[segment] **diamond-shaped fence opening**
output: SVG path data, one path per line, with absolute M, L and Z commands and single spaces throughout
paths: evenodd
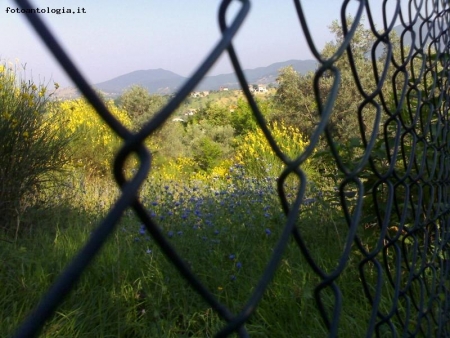
M 223 320 L 223 327 L 215 333 L 220 337 L 235 333 L 243 337 L 249 336 L 246 326 L 268 288 L 279 266 L 288 243 L 292 240 L 318 280 L 311 295 L 330 337 L 337 337 L 341 323 L 340 313 L 347 296 L 341 292 L 340 282 L 349 276 L 358 282 L 363 300 L 368 304 L 366 313 L 354 313 L 366 319 L 366 336 L 449 336 L 449 269 L 448 248 L 450 211 L 449 180 L 450 161 L 448 144 L 450 128 L 449 121 L 449 3 L 445 1 L 409 1 L 409 13 L 404 13 L 399 5 L 394 13 L 384 13 L 384 27 L 376 28 L 372 21 L 371 10 L 386 5 L 376 1 L 355 1 L 358 5 L 353 19 L 349 21 L 346 14 L 350 1 L 343 1 L 341 14 L 342 36 L 332 54 L 319 53 L 309 29 L 301 0 L 294 0 L 300 27 L 319 66 L 309 80 L 315 96 L 317 116 L 304 151 L 295 158 L 288 157 L 274 138 L 250 91 L 232 43 L 249 11 L 250 1 L 239 1 L 241 7 L 229 25 L 224 18 L 232 0 L 223 0 L 220 6 L 218 18 L 222 36 L 208 57 L 172 100 L 136 133 L 129 131 L 116 120 L 84 79 L 38 15 L 27 15 L 28 20 L 80 90 L 107 124 L 123 139 L 123 145 L 114 162 L 114 176 L 122 191 L 119 198 L 79 252 L 16 332 L 17 337 L 37 336 L 45 323 L 55 312 L 115 228 L 118 221 L 127 208 L 132 208 L 168 259 L 188 283 Z M 278 192 L 285 217 L 279 227 L 283 229 L 259 281 L 238 313 L 234 313 L 209 291 L 175 249 L 138 198 L 138 189 L 152 170 L 151 153 L 144 145 L 144 140 L 163 124 L 203 78 L 214 63 L 224 53 L 228 54 L 246 98 L 269 145 L 284 164 L 284 169 L 278 179 Z M 323 266 L 316 249 L 321 245 L 319 240 L 312 245 L 305 236 L 305 227 L 318 226 L 299 222 L 299 214 L 319 199 L 329 198 L 322 195 L 306 199 L 307 176 L 303 165 L 313 156 L 317 156 L 319 141 L 327 145 L 324 156 L 333 164 L 336 186 L 331 194 L 333 211 L 340 214 L 345 225 L 336 236 L 341 248 L 334 266 Z M 364 14 L 368 17 L 371 34 L 371 49 L 364 55 L 358 55 L 355 45 L 358 41 L 355 34 Z M 335 121 L 352 115 L 360 137 L 341 142 Z M 133 177 L 127 181 L 121 170 L 131 153 L 138 155 L 140 167 Z M 338 97 L 349 90 L 356 105 L 350 107 L 340 107 Z M 294 177 L 299 184 L 294 195 L 285 193 L 285 183 Z M 28 0 L 15 0 L 21 8 L 32 8 Z M 403 31 L 395 34 L 393 27 L 398 18 Z M 318 209 L 325 221 L 330 210 Z M 350 76 L 342 77 L 344 67 L 351 69 Z M 414 27 L 420 27 L 420 35 L 414 33 Z M 309 317 L 308 313 L 299 312 L 298 316 Z M 414 37 L 406 44 L 406 36 Z

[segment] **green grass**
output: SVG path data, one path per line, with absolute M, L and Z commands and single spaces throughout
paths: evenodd
M 127 212 L 101 252 L 43 330 L 43 337 L 210 337 L 224 326 L 224 322 L 190 287 L 161 252 L 156 242 L 151 238 L 131 212 Z M 170 241 L 208 289 L 235 314 L 240 311 L 259 281 L 280 235 L 285 218 L 279 206 L 273 180 L 254 180 L 238 173 L 224 181 L 205 182 L 164 182 L 159 185 L 147 183 L 142 191 L 143 201 Z M 36 224 L 33 231 L 25 233 L 18 241 L 0 245 L 0 331 L 11 335 L 74 255 L 81 247 L 104 214 L 97 208 L 82 208 L 70 205 L 54 210 L 44 224 Z M 251 337 L 327 336 L 328 332 L 316 305 L 315 290 L 321 280 L 309 266 L 295 242 L 291 240 L 283 255 L 279 268 L 257 309 L 246 325 Z M 335 268 L 340 257 L 347 230 L 339 210 L 315 204 L 302 212 L 298 226 L 312 255 L 319 266 L 330 273 Z M 342 293 L 343 305 L 340 313 L 339 332 L 342 337 L 360 337 L 365 335 L 372 308 L 364 295 L 358 269 L 360 257 L 353 251 L 346 268 L 336 281 Z M 330 318 L 336 301 L 330 288 L 326 288 L 319 294 Z M 387 310 L 392 304 L 388 287 L 381 307 Z M 369 268 L 369 278 L 376 279 L 373 270 Z M 83 193 L 94 194 L 95 188 Z

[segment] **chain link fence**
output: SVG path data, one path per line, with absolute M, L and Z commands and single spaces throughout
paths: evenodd
M 399 1 L 392 1 L 397 5 L 395 13 L 386 13 L 386 1 L 343 1 L 341 15 L 343 37 L 333 54 L 326 57 L 319 52 L 310 31 L 301 1 L 294 0 L 298 19 L 310 50 L 319 64 L 310 81 L 314 91 L 318 119 L 305 151 L 292 160 L 280 148 L 274 139 L 250 91 L 233 45 L 233 39 L 249 13 L 250 1 L 241 0 L 239 11 L 228 25 L 225 17 L 232 0 L 223 0 L 220 5 L 218 19 L 222 33 L 220 40 L 206 59 L 173 99 L 136 133 L 130 132 L 113 117 L 83 77 L 38 15 L 27 15 L 28 20 L 80 90 L 107 124 L 123 139 L 123 145 L 114 161 L 114 176 L 121 189 L 120 197 L 80 251 L 50 289 L 33 312 L 22 324 L 16 333 L 16 337 L 37 336 L 44 324 L 53 314 L 114 230 L 118 221 L 128 208 L 132 208 L 167 257 L 189 284 L 223 320 L 224 324 L 216 337 L 223 337 L 235 334 L 247 338 L 246 322 L 255 311 L 276 272 L 289 241 L 293 238 L 300 251 L 318 279 L 314 292 L 315 301 L 330 337 L 338 336 L 342 304 L 345 300 L 337 281 L 349 268 L 349 260 L 356 261 L 354 274 L 361 284 L 365 300 L 370 304 L 366 336 L 407 336 L 450 337 L 449 271 L 450 205 L 449 102 L 449 5 L 447 1 L 409 1 L 408 12 L 402 12 Z M 233 313 L 207 289 L 169 242 L 137 197 L 139 188 L 152 169 L 152 154 L 144 145 L 144 140 L 163 124 L 195 88 L 217 60 L 224 53 L 228 54 L 247 100 L 259 125 L 272 149 L 285 165 L 278 179 L 278 193 L 286 218 L 282 233 L 261 278 L 239 313 Z M 324 268 L 306 241 L 298 221 L 300 213 L 305 204 L 306 176 L 302 166 L 316 151 L 322 139 L 336 167 L 336 206 L 347 226 L 342 251 L 333 268 Z M 344 155 L 349 151 L 337 141 L 330 124 L 336 111 L 335 102 L 346 88 L 341 73 L 344 66 L 351 68 L 351 81 L 357 87 L 358 109 L 349 112 L 358 122 L 360 141 L 351 148 L 359 155 L 350 159 Z M 364 57 L 372 63 L 371 70 L 359 68 L 352 41 L 363 16 L 367 16 L 374 43 L 371 51 Z M 140 167 L 129 181 L 123 176 L 122 169 L 126 160 L 133 153 L 139 157 Z M 299 184 L 295 199 L 285 195 L 284 184 L 290 176 L 296 176 Z M 384 12 L 383 27 L 376 28 L 372 19 L 373 5 Z M 346 19 L 347 8 L 350 3 L 358 6 L 351 23 Z M 367 86 L 361 80 L 361 72 L 372 73 L 371 85 Z M 403 31 L 396 37 L 393 27 L 400 20 Z M 15 0 L 23 8 L 32 8 L 28 0 Z M 325 78 L 332 84 L 327 90 L 323 90 Z M 410 45 L 406 43 L 406 36 L 412 37 Z M 324 301 L 325 296 L 332 299 L 331 304 Z M 368 111 L 372 117 L 368 126 Z

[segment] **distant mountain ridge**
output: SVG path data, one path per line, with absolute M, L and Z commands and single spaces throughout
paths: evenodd
M 94 85 L 95 88 L 100 90 L 111 96 L 118 96 L 126 89 L 133 85 L 140 85 L 148 89 L 150 93 L 170 94 L 180 89 L 183 84 L 187 81 L 187 78 L 170 71 L 159 68 L 159 69 L 140 70 L 134 71 Z M 304 74 L 317 68 L 317 61 L 313 60 L 290 60 L 282 62 L 278 62 L 265 67 L 243 70 L 249 84 L 265 84 L 274 83 L 278 75 L 278 71 L 282 68 L 291 65 L 299 73 Z M 236 89 L 240 88 L 236 75 L 233 73 L 211 76 L 207 76 L 197 85 L 196 90 L 217 90 L 221 87 L 227 87 L 231 89 Z M 412 34 L 405 34 L 403 41 L 404 45 L 411 45 L 412 41 Z M 400 36 L 405 28 L 400 24 L 392 29 Z M 422 21 L 419 21 L 412 27 L 416 34 L 416 39 L 419 32 Z M 77 90 L 73 88 L 68 88 L 67 93 L 73 93 Z M 376 56 L 381 56 L 381 49 L 376 52 Z
M 170 71 L 159 68 L 159 69 L 140 70 L 134 71 L 94 85 L 95 88 L 112 95 L 119 95 L 126 89 L 133 85 L 140 85 L 148 89 L 150 93 L 170 94 L 180 89 L 187 78 Z M 278 75 L 279 69 L 291 65 L 297 71 L 302 74 L 315 70 L 317 66 L 317 62 L 313 60 L 291 60 L 272 64 L 266 67 L 260 67 L 243 71 L 249 84 L 267 84 L 275 82 Z M 227 87 L 231 89 L 235 89 L 240 88 L 237 77 L 234 73 L 217 75 L 204 77 L 195 90 L 217 90 L 221 87 Z

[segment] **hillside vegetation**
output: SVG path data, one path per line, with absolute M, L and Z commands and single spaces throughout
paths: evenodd
M 294 241 L 290 241 L 280 258 L 278 269 L 260 304 L 246 326 L 252 337 L 324 337 L 330 329 L 323 319 L 323 311 L 330 315 L 339 306 L 339 334 L 343 337 L 362 337 L 366 335 L 373 308 L 361 281 L 381 289 L 376 310 L 385 316 L 395 306 L 397 315 L 377 327 L 379 336 L 404 333 L 405 319 L 408 332 L 424 329 L 423 312 L 407 305 L 409 297 L 397 302 L 396 290 L 386 275 L 398 267 L 397 252 L 381 243 L 380 223 L 389 224 L 384 231 L 401 241 L 407 260 L 411 260 L 417 246 L 423 246 L 424 239 L 417 236 L 412 241 L 399 227 L 414 224 L 414 213 L 408 199 L 418 195 L 416 188 L 407 189 L 398 181 L 412 172 L 427 181 L 434 174 L 409 165 L 406 161 L 414 145 L 417 158 L 428 159 L 435 155 L 419 142 L 406 139 L 389 163 L 386 151 L 405 127 L 392 121 L 385 111 L 364 104 L 347 59 L 341 58 L 334 64 L 340 71 L 340 83 L 329 71 L 323 74 L 317 87 L 323 103 L 338 89 L 328 127 L 328 140 L 322 134 L 315 148 L 299 168 L 306 176 L 289 175 L 282 186 L 276 186 L 285 166 L 269 145 L 241 91 L 211 92 L 201 97 L 189 97 L 162 126 L 145 141 L 153 156 L 151 171 L 140 191 L 140 199 L 167 238 L 206 287 L 235 314 L 239 312 L 257 285 L 284 229 L 287 217 L 280 203 L 280 189 L 289 208 L 293 205 L 301 187 L 305 186 L 302 207 L 295 224 L 311 256 L 322 271 L 332 275 L 349 241 L 346 264 L 334 282 L 343 298 L 342 304 L 337 305 L 335 290 L 327 286 L 317 291 L 321 279 Z M 21 79 L 21 72 L 5 62 L 0 68 L 0 332 L 12 334 L 85 242 L 119 196 L 119 190 L 112 177 L 112 162 L 123 141 L 106 127 L 89 103 L 83 98 L 61 101 L 52 99 L 52 89 Z M 123 216 L 107 244 L 76 286 L 43 329 L 43 337 L 205 337 L 214 335 L 226 323 L 193 290 L 165 257 L 156 242 L 130 209 Z M 300 74 L 288 66 L 279 70 L 276 87 L 253 95 L 275 141 L 286 158 L 296 159 L 306 150 L 322 117 L 313 86 L 315 73 Z M 105 99 L 106 106 L 123 125 L 133 131 L 139 131 L 172 97 L 151 94 L 142 86 L 132 86 L 114 101 Z M 375 90 L 372 61 L 366 57 L 372 46 L 369 31 L 360 26 L 353 40 L 354 60 L 362 88 L 370 92 Z M 389 69 L 381 95 L 386 99 L 384 105 L 402 113 L 400 117 L 412 125 L 427 119 L 428 109 L 416 110 L 420 94 L 409 100 L 410 109 L 423 117 L 414 120 L 396 98 L 404 83 Z M 427 298 L 434 290 L 410 287 L 408 271 L 403 270 L 396 283 L 409 290 L 401 296 Z M 333 55 L 343 39 L 341 29 L 335 21 L 330 27 L 336 38 L 321 50 L 325 58 Z M 363 251 L 382 250 L 384 266 L 373 264 L 362 265 Z M 128 178 L 135 173 L 138 163 L 132 158 L 124 169 Z M 375 145 L 371 165 L 364 159 L 366 146 L 371 142 Z M 387 206 L 394 198 L 406 209 L 389 212 Z M 396 174 L 380 183 L 374 167 L 382 174 L 394 170 Z M 421 307 L 427 313 L 437 313 L 438 304 L 430 302 Z M 421 192 L 424 205 L 433 200 L 434 191 Z M 351 218 L 361 210 L 358 229 L 350 228 Z M 424 250 L 423 260 L 441 260 Z M 376 62 L 381 69 L 387 57 L 385 52 Z M 337 163 L 330 149 L 332 144 L 341 162 Z M 430 117 L 429 129 L 436 128 L 438 122 Z M 356 235 L 362 249 L 351 244 Z M 394 49 L 392 58 L 399 58 L 399 51 Z M 426 281 L 434 285 L 431 274 Z M 395 185 L 395 197 L 389 191 Z M 411 62 L 409 71 L 418 66 Z

